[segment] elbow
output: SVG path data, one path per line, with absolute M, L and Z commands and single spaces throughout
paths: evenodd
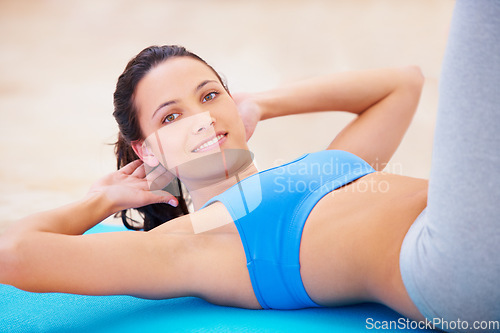
M 420 99 L 425 79 L 419 66 L 407 66 L 400 69 L 400 79 L 398 88 L 396 88 L 395 92 L 404 99 L 404 110 L 407 110 L 406 114 L 411 117 L 414 115 L 417 109 Z
M 420 67 L 415 65 L 405 66 L 402 70 L 403 72 L 403 79 L 404 84 L 407 88 L 412 90 L 419 98 L 424 84 L 425 78 Z

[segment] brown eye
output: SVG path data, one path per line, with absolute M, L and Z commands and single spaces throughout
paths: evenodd
M 174 121 L 180 114 L 176 113 L 172 113 L 174 114 L 170 114 L 166 116 L 163 122 L 165 123 L 169 123 Z
M 212 92 L 208 94 L 203 98 L 203 102 L 206 102 L 214 99 L 218 93 L 216 92 Z

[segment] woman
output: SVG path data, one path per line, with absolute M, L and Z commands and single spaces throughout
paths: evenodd
M 1 236 L 0 281 L 28 291 L 43 292 L 49 291 L 96 295 L 126 294 L 147 298 L 198 296 L 216 304 L 254 309 L 330 306 L 369 301 L 382 303 L 414 320 L 444 320 L 437 325 L 448 330 L 443 321 L 465 320 L 470 327 L 478 320 L 499 320 L 500 295 L 494 283 L 500 276 L 495 257 L 499 249 L 496 199 L 500 187 L 496 178 L 483 187 L 471 167 L 480 160 L 483 170 L 497 171 L 499 136 L 494 130 L 498 97 L 483 90 L 482 79 L 496 86 L 500 39 L 488 29 L 500 27 L 499 6 L 458 2 L 443 77 L 441 108 L 437 127 L 431 182 L 380 172 L 398 146 L 417 107 L 423 79 L 418 68 L 411 67 L 336 74 L 267 92 L 232 97 L 215 71 L 201 59 L 182 48 L 169 46 L 147 48 L 131 61 L 117 83 L 114 114 L 121 128 L 117 150 L 120 169 L 97 182 L 85 198 L 68 206 L 27 217 Z M 342 109 L 359 115 L 335 138 L 324 152 L 312 153 L 270 171 L 259 172 L 253 163 L 246 142 L 259 120 L 291 114 Z M 111 214 L 132 208 L 141 207 L 146 216 L 144 228 L 151 231 L 81 235 Z M 196 212 L 189 214 L 181 196 L 152 194 L 149 188 L 161 188 L 176 175 L 188 190 Z M 465 117 L 471 92 L 478 106 L 472 122 Z M 464 89 L 454 75 L 466 71 L 471 84 Z M 485 44 L 474 37 L 479 33 L 494 40 Z M 479 258 L 490 260 L 492 265 L 477 265 Z M 464 141 L 456 133 L 467 133 Z M 474 156 L 473 162 L 462 157 Z

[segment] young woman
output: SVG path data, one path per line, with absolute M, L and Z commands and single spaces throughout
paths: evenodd
M 500 80 L 499 3 L 458 1 L 444 68 L 430 185 L 425 180 L 384 173 L 379 169 L 391 158 L 410 123 L 419 100 L 423 79 L 418 67 L 410 67 L 334 74 L 263 93 L 231 96 L 216 72 L 197 56 L 178 46 L 148 47 L 131 60 L 118 81 L 115 97 L 115 114 L 120 130 L 117 153 L 120 169 L 97 182 L 82 201 L 24 218 L 0 237 L 0 282 L 35 292 L 63 292 L 94 295 L 126 294 L 147 298 L 198 296 L 216 304 L 254 309 L 267 308 L 290 309 L 318 306 L 334 306 L 368 301 L 379 302 L 417 321 L 427 318 L 447 330 L 444 321 L 466 321 L 469 332 L 478 320 L 500 320 L 500 294 L 496 286 L 500 273 L 497 257 L 500 248 L 498 224 L 500 189 L 498 176 L 500 137 L 496 128 L 499 118 L 500 95 L 493 92 Z M 359 116 L 336 136 L 325 151 L 307 154 L 280 167 L 260 172 L 254 166 L 246 143 L 259 120 L 293 114 L 341 109 Z M 139 208 L 145 216 L 144 229 L 150 231 L 81 235 L 108 216 L 132 208 Z M 156 184 L 164 185 L 176 175 L 189 192 L 195 211 L 189 214 L 183 198 L 166 192 L 160 197 L 149 190 Z

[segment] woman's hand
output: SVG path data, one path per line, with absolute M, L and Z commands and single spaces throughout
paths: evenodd
M 253 134 L 258 123 L 261 119 L 261 108 L 252 94 L 246 93 L 238 93 L 232 95 L 233 99 L 238 107 L 238 111 L 245 127 L 246 135 L 247 142 Z
M 103 194 L 111 203 L 115 212 L 130 208 L 136 208 L 155 203 L 167 203 L 175 207 L 178 203 L 177 199 L 172 194 L 165 192 L 161 195 L 157 195 L 151 192 L 146 175 L 145 167 L 141 160 L 137 160 L 128 164 L 122 168 L 102 178 L 93 184 L 88 194 L 90 196 L 97 194 Z

